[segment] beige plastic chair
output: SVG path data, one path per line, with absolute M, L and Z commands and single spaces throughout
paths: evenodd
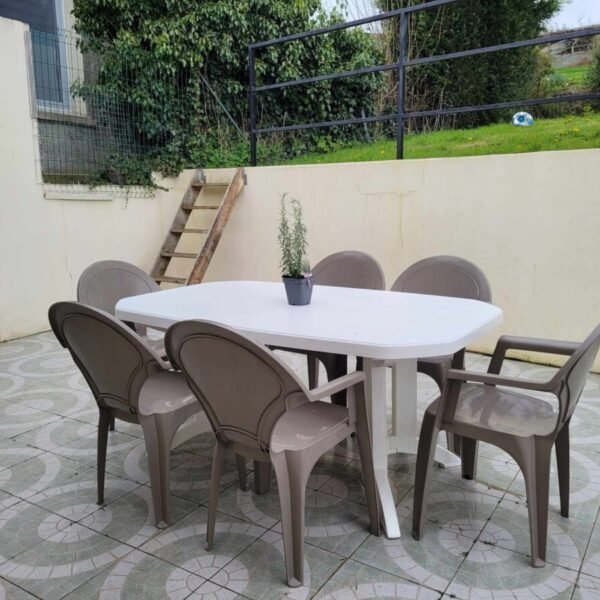
M 252 460 L 274 467 L 279 488 L 285 559 L 288 585 L 295 587 L 303 584 L 305 488 L 312 468 L 324 453 L 353 433 L 357 434 L 372 533 L 379 534 L 378 508 L 364 395 L 364 374 L 360 372 L 349 374 L 310 392 L 276 355 L 268 349 L 229 329 L 213 323 L 200 321 L 188 321 L 175 324 L 167 331 L 166 344 L 169 359 L 181 370 L 206 413 L 217 439 L 213 460 L 207 528 L 207 546 L 210 550 L 213 545 L 219 491 L 224 455 L 227 448 Z M 321 400 L 341 390 L 349 390 L 349 409 L 334 405 Z
M 492 301 L 491 287 L 484 273 L 474 264 L 460 257 L 442 255 L 424 259 L 412 265 L 401 274 L 392 286 L 391 291 L 463 298 L 488 302 Z M 453 356 L 441 356 L 418 360 L 417 367 L 418 372 L 428 375 L 435 381 L 441 392 L 444 386 L 446 375 L 452 364 Z M 460 440 L 458 436 L 447 435 L 447 444 L 449 449 L 460 456 Z
M 113 260 L 105 260 L 94 263 L 85 269 L 79 279 L 77 289 L 77 298 L 79 302 L 102 310 L 114 316 L 116 304 L 123 298 L 160 291 L 159 285 L 146 273 L 135 265 L 123 261 Z M 162 338 L 150 339 L 146 327 L 139 324 L 130 324 L 140 336 L 160 354 L 164 356 L 164 342 Z
M 600 326 L 581 344 L 514 337 L 500 337 L 487 374 L 449 369 L 443 394 L 427 408 L 424 418 L 419 439 L 414 494 L 413 535 L 417 540 L 422 538 L 433 461 L 438 434 L 442 429 L 462 436 L 462 477 L 472 478 L 476 459 L 474 448 L 477 439 L 500 447 L 516 461 L 525 479 L 530 529 L 532 566 L 544 567 L 546 556 L 550 466 L 553 445 L 556 452 L 562 517 L 569 517 L 569 423 L 580 397 L 600 345 Z M 509 348 L 571 356 L 564 365 L 547 383 L 499 376 L 505 355 Z M 515 390 L 550 393 L 556 396 L 559 405 L 520 392 Z M 457 357 L 455 365 L 461 361 Z
M 342 251 L 330 255 L 321 260 L 312 270 L 315 285 L 322 285 L 334 287 L 343 287 L 363 289 L 385 290 L 385 277 L 380 265 L 374 258 L 364 252 L 356 251 Z M 283 348 L 277 348 L 307 355 L 309 385 L 310 389 L 318 387 L 319 362 L 323 363 L 329 381 L 342 376 L 347 372 L 347 356 L 329 353 L 305 351 Z M 332 403 L 344 406 L 346 402 L 345 397 L 347 392 L 343 391 L 332 396 Z
M 58 302 L 49 308 L 49 318 L 52 329 L 62 346 L 68 349 L 91 389 L 99 408 L 98 453 L 97 459 L 98 479 L 98 504 L 103 504 L 108 430 L 111 420 L 115 418 L 141 425 L 146 447 L 154 513 L 157 525 L 162 522 L 169 523 L 170 511 L 170 451 L 174 435 L 184 421 L 202 410 L 182 375 L 169 369 L 169 365 L 132 330 L 106 312 L 76 302 Z

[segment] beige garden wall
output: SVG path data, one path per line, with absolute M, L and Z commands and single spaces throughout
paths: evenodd
M 600 319 L 600 150 L 470 158 L 247 169 L 248 185 L 240 197 L 206 279 L 278 279 L 277 220 L 280 194 L 287 193 L 303 201 L 309 230 L 311 260 L 315 262 L 327 254 L 344 248 L 369 252 L 381 262 L 389 285 L 411 262 L 436 254 L 457 254 L 478 263 L 491 279 L 495 302 L 505 310 L 505 323 L 499 331 L 530 335 L 581 339 Z M 35 121 L 31 115 L 23 25 L 0 18 L 0 70 L 3 74 L 0 108 L 0 341 L 47 330 L 46 310 L 53 301 L 75 297 L 76 282 L 83 268 L 97 260 L 111 258 L 127 260 L 149 270 L 192 173 L 186 172 L 168 184 L 170 192 L 158 192 L 152 197 L 95 195 L 92 202 L 80 189 L 65 193 L 41 186 L 36 171 Z M 473 345 L 473 349 L 491 351 L 494 335 Z
M 468 258 L 483 269 L 491 281 L 495 301 L 505 312 L 505 325 L 497 332 L 581 340 L 600 320 L 600 150 L 464 158 L 248 169 L 248 185 L 238 204 L 208 274 L 208 279 L 277 279 L 279 274 L 276 235 L 279 195 L 285 192 L 302 201 L 305 209 L 310 241 L 310 258 L 313 263 L 329 253 L 344 249 L 366 250 L 381 262 L 389 287 L 401 271 L 416 260 L 438 254 L 452 254 Z M 474 349 L 490 352 L 496 335 L 472 345 Z

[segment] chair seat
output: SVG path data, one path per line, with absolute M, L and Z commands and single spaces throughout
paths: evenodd
M 349 427 L 349 415 L 348 408 L 320 401 L 304 403 L 284 413 L 279 419 L 273 429 L 271 440 L 271 451 L 280 452 L 287 450 L 293 451 L 305 449 L 331 434 L 339 428 Z
M 201 410 L 201 406 L 190 389 L 184 377 L 181 373 L 172 371 L 165 371 L 150 376 L 144 384 L 140 393 L 138 405 L 138 410 L 142 415 L 163 414 L 168 413 L 196 403 L 199 413 Z
M 467 425 L 472 425 L 487 429 L 525 437 L 533 435 L 549 435 L 554 429 L 557 422 L 558 414 L 551 403 L 541 399 L 502 388 L 479 384 L 471 384 L 467 383 L 462 386 L 455 416 L 455 422 Z

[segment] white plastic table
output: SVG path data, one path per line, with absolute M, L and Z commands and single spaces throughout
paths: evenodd
M 209 320 L 229 326 L 263 344 L 363 357 L 373 444 L 373 457 L 377 486 L 381 501 L 384 527 L 388 538 L 400 538 L 400 530 L 387 473 L 387 459 L 389 452 L 415 453 L 417 446 L 417 359 L 454 353 L 501 322 L 503 313 L 497 306 L 472 300 L 391 292 L 315 286 L 311 305 L 302 307 L 288 305 L 282 283 L 234 281 L 203 284 L 167 290 L 123 299 L 116 305 L 117 318 L 164 330 L 176 322 L 189 319 Z M 393 421 L 392 436 L 388 436 L 386 417 L 386 368 L 392 366 Z M 456 464 L 458 458 L 439 446 L 435 459 L 447 465 Z

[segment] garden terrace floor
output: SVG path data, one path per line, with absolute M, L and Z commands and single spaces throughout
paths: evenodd
M 547 567 L 534 570 L 528 563 L 529 539 L 523 479 L 509 456 L 485 444 L 480 449 L 478 482 L 462 481 L 458 468 L 436 469 L 424 539 L 418 543 L 410 536 L 414 456 L 391 455 L 389 465 L 403 537 L 395 541 L 369 535 L 357 452 L 351 442 L 338 447 L 318 464 L 309 482 L 306 522 L 306 586 L 292 590 L 285 586 L 277 491 L 261 496 L 239 490 L 233 460 L 229 463 L 221 493 L 214 552 L 204 551 L 212 434 L 200 435 L 173 451 L 172 486 L 172 526 L 162 529 L 154 528 L 141 428 L 118 421 L 110 436 L 105 507 L 96 506 L 96 406 L 78 370 L 50 332 L 0 344 L 0 599 L 149 599 L 314 598 L 340 599 L 399 598 L 416 600 L 453 599 L 600 599 L 600 408 L 600 376 L 592 375 L 571 425 L 572 458 L 571 519 L 560 517 L 556 476 L 552 478 Z M 508 360 L 505 373 L 526 378 L 547 378 L 554 369 Z M 419 405 L 421 413 L 437 392 L 432 381 L 419 376 Z M 470 354 L 467 368 L 486 370 L 489 358 Z M 286 359 L 305 378 L 303 357 L 286 354 Z

